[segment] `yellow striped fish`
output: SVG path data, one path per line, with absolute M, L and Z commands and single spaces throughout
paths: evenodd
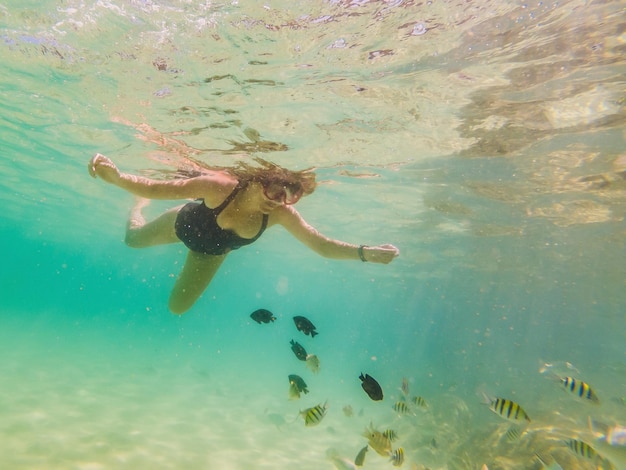
M 393 408 L 397 413 L 402 414 L 412 414 L 411 410 L 405 401 L 401 400 L 396 402 L 393 406 Z
M 567 440 L 565 443 L 573 452 L 582 457 L 589 459 L 594 459 L 598 455 L 596 451 L 588 444 L 582 441 L 574 439 Z
M 426 408 L 427 406 L 427 404 L 424 398 L 420 396 L 414 396 L 413 399 L 413 403 L 418 406 L 422 408 Z
M 515 421 L 525 420 L 529 422 L 531 421 L 529 417 L 522 407 L 518 404 L 508 399 L 502 398 L 496 398 L 491 400 L 490 409 L 504 418 Z
M 390 453 L 390 461 L 392 462 L 393 466 L 397 466 L 395 467 L 401 466 L 404 462 L 404 451 L 402 447 L 400 447 L 395 450 L 391 452 Z
M 506 439 L 510 442 L 511 442 L 515 441 L 521 437 L 521 431 L 520 427 L 514 424 L 505 432 Z
M 367 438 L 369 446 L 376 451 L 379 455 L 383 456 L 388 456 L 391 452 L 391 440 L 380 432 L 376 430 L 370 425 L 362 435 Z
M 381 434 L 392 442 L 398 439 L 398 436 L 396 431 L 392 429 L 387 429 Z
M 300 415 L 304 417 L 305 426 L 314 426 L 320 423 L 326 413 L 327 406 L 325 402 L 323 405 L 320 404 L 314 407 L 308 408 L 300 412 Z
M 595 393 L 587 383 L 580 381 L 568 376 L 560 379 L 561 382 L 565 389 L 583 399 L 589 400 L 594 403 L 599 404 L 599 399 Z

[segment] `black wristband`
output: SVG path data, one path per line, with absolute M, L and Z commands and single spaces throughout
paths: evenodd
M 360 245 L 358 248 L 358 255 L 362 262 L 367 262 L 366 257 L 365 259 L 363 249 L 367 246 L 365 245 Z

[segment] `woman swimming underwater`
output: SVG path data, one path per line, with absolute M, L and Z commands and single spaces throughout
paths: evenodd
M 193 177 L 162 181 L 120 172 L 114 163 L 105 155 L 97 154 L 89 161 L 88 170 L 91 177 L 98 177 L 137 196 L 137 203 L 131 211 L 125 238 L 127 245 L 138 248 L 181 242 L 189 249 L 184 266 L 173 287 L 169 301 L 169 309 L 176 314 L 182 314 L 191 308 L 207 287 L 229 252 L 254 242 L 272 225 L 281 225 L 297 239 L 322 256 L 335 259 L 348 259 L 387 264 L 399 255 L 399 250 L 391 244 L 372 246 L 358 245 L 328 238 L 307 223 L 293 206 L 301 197 L 312 193 L 316 187 L 315 174 L 311 171 L 291 171 L 261 159 L 257 159 L 258 167 L 241 162 L 235 167 L 207 172 Z M 172 200 L 183 199 L 195 200 L 170 209 L 149 223 L 145 221 L 141 211 L 152 199 Z

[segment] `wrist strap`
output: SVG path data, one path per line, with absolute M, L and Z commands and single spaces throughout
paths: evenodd
M 367 260 L 364 256 L 364 254 L 363 249 L 368 246 L 364 245 L 360 245 L 358 248 L 358 255 L 362 262 L 367 262 Z

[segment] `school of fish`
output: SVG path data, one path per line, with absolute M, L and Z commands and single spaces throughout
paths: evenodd
M 527 468 L 555 470 L 569 468 L 561 466 L 562 448 L 571 454 L 571 459 L 579 462 L 582 468 L 594 468 L 598 470 L 626 470 L 626 426 L 616 423 L 606 424 L 590 417 L 587 433 L 577 433 L 567 429 L 554 429 L 554 437 L 548 437 L 528 458 Z M 387 458 L 390 465 L 397 467 L 403 466 L 407 460 L 406 445 L 393 445 L 400 437 L 396 429 L 388 428 L 379 430 L 371 422 L 361 435 L 365 440 L 364 445 L 355 450 L 354 460 L 333 454 L 330 458 L 337 468 L 359 468 L 365 465 L 370 450 L 381 457 Z M 482 391 L 483 401 L 489 410 L 511 424 L 500 433 L 503 440 L 513 446 L 520 445 L 525 441 L 533 442 L 535 434 L 540 435 L 533 428 L 533 422 L 525 406 L 507 396 L 489 396 Z M 558 373 L 552 363 L 544 363 L 539 372 L 549 378 L 573 398 L 591 406 L 601 405 L 600 398 L 592 386 L 572 373 L 573 366 L 568 363 L 565 372 Z M 431 407 L 422 395 L 410 395 L 408 379 L 403 378 L 398 396 L 392 395 L 393 403 L 389 406 L 390 412 L 397 419 L 412 420 L 419 426 L 419 412 L 429 413 Z M 306 427 L 318 426 L 324 419 L 329 408 L 327 402 L 315 404 L 298 412 Z M 374 402 L 384 401 L 383 388 L 377 380 L 368 373 L 354 374 L 354 379 L 359 379 L 364 392 Z M 299 361 L 304 362 L 311 373 L 316 374 L 320 372 L 320 361 L 317 355 L 308 353 L 303 345 L 291 338 L 290 345 L 293 353 Z M 296 400 L 309 393 L 308 384 L 297 374 L 288 374 L 288 399 Z M 320 333 L 308 318 L 301 316 L 293 317 L 296 329 L 312 339 Z M 259 324 L 276 322 L 276 317 L 266 309 L 259 309 L 249 316 Z M 350 405 L 345 405 L 342 409 L 345 418 L 352 418 L 355 412 Z M 409 460 L 412 469 L 431 470 L 420 463 Z M 434 436 L 428 445 L 435 452 L 439 446 Z M 490 470 L 485 462 L 480 470 Z M 579 465 L 569 460 L 568 465 Z

